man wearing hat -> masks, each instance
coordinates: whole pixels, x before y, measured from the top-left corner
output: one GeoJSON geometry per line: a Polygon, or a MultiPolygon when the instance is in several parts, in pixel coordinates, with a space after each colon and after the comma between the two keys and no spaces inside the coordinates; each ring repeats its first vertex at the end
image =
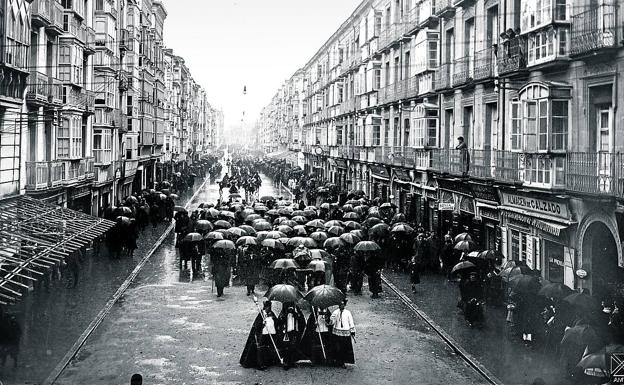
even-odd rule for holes
{"type": "Polygon", "coordinates": [[[251,329],[244,349],[239,362],[244,368],[256,368],[263,370],[269,366],[277,362],[277,353],[271,339],[275,340],[278,327],[277,317],[272,310],[272,301],[266,301],[254,322],[251,329]]]}

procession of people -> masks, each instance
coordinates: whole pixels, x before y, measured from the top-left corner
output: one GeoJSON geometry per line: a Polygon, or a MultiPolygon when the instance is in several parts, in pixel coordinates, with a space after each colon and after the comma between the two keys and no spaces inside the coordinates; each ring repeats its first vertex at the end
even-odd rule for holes
{"type": "MultiPolygon", "coordinates": [[[[287,369],[304,360],[314,364],[343,366],[354,363],[355,324],[353,315],[346,307],[348,294],[360,296],[367,287],[372,299],[380,298],[382,291],[382,269],[409,274],[412,290],[418,295],[422,272],[442,272],[450,282],[458,283],[458,307],[470,327],[485,325],[484,304],[507,306],[511,335],[521,335],[525,344],[533,344],[538,339],[550,339],[556,352],[570,340],[563,337],[582,327],[598,330],[604,343],[620,343],[622,333],[616,330],[622,325],[620,306],[612,308],[610,321],[606,321],[594,300],[587,293],[574,293],[558,285],[541,282],[528,268],[517,261],[505,262],[497,250],[478,250],[470,233],[446,234],[439,241],[435,232],[428,232],[419,224],[409,223],[392,203],[366,197],[363,191],[342,191],[312,176],[295,180],[300,177],[297,168],[288,170],[279,163],[236,154],[228,162],[227,174],[220,182],[222,189],[229,188],[229,194],[214,202],[203,203],[190,214],[181,208],[176,214],[176,230],[181,262],[191,260],[192,275],[203,276],[203,260],[211,273],[218,297],[223,298],[231,284],[242,286],[258,314],[252,326],[240,362],[241,366],[261,369],[278,364],[287,369]],[[283,198],[259,194],[261,180],[258,170],[264,173],[278,172],[278,177],[287,178],[300,187],[314,182],[314,190],[303,186],[301,199],[287,200],[283,198]],[[540,322],[547,314],[551,315],[548,322],[540,322]]],[[[578,369],[576,364],[589,353],[566,350],[572,371],[578,369]]]]}

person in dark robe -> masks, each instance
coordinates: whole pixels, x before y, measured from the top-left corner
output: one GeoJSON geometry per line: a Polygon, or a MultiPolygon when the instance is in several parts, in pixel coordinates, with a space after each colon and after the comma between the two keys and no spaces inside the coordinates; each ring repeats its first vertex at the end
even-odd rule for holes
{"type": "Polygon", "coordinates": [[[364,257],[359,253],[353,253],[351,257],[349,274],[350,280],[351,289],[355,295],[361,295],[362,285],[363,285],[364,263],[364,257]]]}
{"type": "Polygon", "coordinates": [[[300,308],[293,303],[284,303],[278,319],[279,329],[279,344],[283,359],[283,366],[286,371],[295,364],[299,360],[303,358],[300,349],[300,343],[304,333],[306,325],[306,321],[303,313],[300,308]]]}
{"type": "Polygon", "coordinates": [[[271,309],[272,304],[271,301],[266,301],[260,314],[258,314],[253,324],[239,362],[244,368],[256,368],[263,370],[272,365],[276,364],[279,360],[271,338],[277,342],[278,319],[271,309]]]}
{"type": "Polygon", "coordinates": [[[364,271],[368,277],[369,289],[371,293],[371,298],[379,298],[379,295],[382,291],[382,287],[381,272],[384,262],[380,254],[376,253],[375,255],[371,255],[365,260],[364,267],[364,271]]]}
{"type": "Polygon", "coordinates": [[[302,353],[315,365],[333,362],[333,358],[330,353],[332,335],[330,321],[330,312],[326,309],[318,309],[309,316],[301,344],[302,353]]]}
{"type": "Polygon", "coordinates": [[[255,285],[259,284],[261,266],[261,262],[260,258],[250,246],[246,245],[242,247],[239,263],[239,270],[242,279],[247,289],[247,297],[255,293],[255,285]]]}
{"type": "Polygon", "coordinates": [[[333,272],[334,282],[335,286],[339,289],[346,294],[347,288],[347,284],[350,262],[350,258],[344,247],[340,247],[333,252],[334,262],[333,272]]]}
{"type": "Polygon", "coordinates": [[[215,250],[212,254],[213,258],[212,263],[212,272],[214,281],[217,288],[217,297],[222,297],[224,292],[225,287],[229,286],[230,278],[231,274],[230,257],[226,250],[215,250]]]}

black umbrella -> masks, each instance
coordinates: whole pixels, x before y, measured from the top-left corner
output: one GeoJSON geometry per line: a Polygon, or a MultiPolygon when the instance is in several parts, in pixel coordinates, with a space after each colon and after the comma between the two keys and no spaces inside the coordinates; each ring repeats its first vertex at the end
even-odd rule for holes
{"type": "Polygon", "coordinates": [[[526,274],[530,274],[533,272],[527,265],[521,264],[517,266],[511,266],[504,269],[499,273],[499,275],[503,280],[504,281],[509,281],[510,278],[517,275],[526,274]]]}
{"type": "Polygon", "coordinates": [[[279,240],[275,239],[266,239],[261,242],[261,246],[266,247],[273,250],[284,250],[284,246],[279,240]]]}
{"type": "Polygon", "coordinates": [[[360,243],[361,239],[353,234],[349,233],[345,233],[345,234],[340,235],[340,239],[344,241],[347,244],[352,245],[356,245],[359,241],[360,243]]]}
{"type": "Polygon", "coordinates": [[[343,292],[335,287],[328,285],[320,285],[311,289],[304,297],[312,306],[324,309],[341,304],[344,300],[345,296],[343,292]]]}
{"type": "Polygon", "coordinates": [[[574,291],[567,286],[561,283],[548,283],[539,290],[538,295],[549,298],[561,299],[571,294],[574,291]]]}
{"type": "Polygon", "coordinates": [[[369,235],[370,237],[383,238],[387,237],[390,233],[390,226],[384,223],[378,223],[371,227],[369,231],[369,235]]]}
{"type": "Polygon", "coordinates": [[[358,223],[354,221],[348,221],[346,222],[345,223],[345,228],[348,230],[357,230],[362,228],[362,226],[358,223]]]}
{"type": "Polygon", "coordinates": [[[324,221],[320,219],[316,219],[308,222],[304,225],[307,227],[311,227],[319,229],[324,229],[324,227],[325,221],[324,221]]]}
{"type": "Polygon", "coordinates": [[[298,269],[299,267],[297,263],[292,259],[288,258],[281,258],[283,259],[278,259],[272,262],[269,266],[271,268],[277,270],[298,269]]]}
{"type": "Polygon", "coordinates": [[[486,250],[478,253],[477,257],[483,259],[491,260],[502,259],[504,258],[504,256],[500,251],[496,250],[486,250]]]}
{"type": "Polygon", "coordinates": [[[331,235],[338,236],[339,236],[344,233],[344,228],[339,226],[333,226],[329,228],[328,227],[327,233],[331,235]]]}
{"type": "Polygon", "coordinates": [[[188,242],[198,242],[203,240],[203,236],[202,235],[198,233],[193,232],[188,234],[184,237],[183,241],[188,242]]]}
{"type": "Polygon", "coordinates": [[[235,243],[229,240],[219,240],[211,247],[214,249],[231,250],[235,250],[236,248],[235,243]]]}
{"type": "Polygon", "coordinates": [[[406,224],[401,223],[394,225],[391,229],[391,233],[396,233],[409,234],[413,233],[414,229],[410,226],[406,224]]]}
{"type": "Polygon", "coordinates": [[[246,231],[238,227],[233,227],[229,229],[228,228],[228,232],[234,236],[235,238],[239,238],[243,236],[247,236],[248,234],[246,231]]]}
{"type": "Polygon", "coordinates": [[[539,278],[533,275],[517,275],[510,278],[508,288],[510,292],[510,296],[521,295],[536,295],[539,291],[541,287],[539,280],[539,278]]]}
{"type": "Polygon", "coordinates": [[[221,240],[225,239],[225,237],[223,233],[214,231],[216,232],[210,232],[204,236],[204,239],[209,240],[221,240]]]}
{"type": "Polygon", "coordinates": [[[344,226],[344,222],[339,220],[331,220],[327,222],[326,222],[324,226],[327,230],[328,229],[333,226],[338,226],[342,227],[344,226]]]}
{"type": "Polygon", "coordinates": [[[255,222],[252,227],[257,231],[270,231],[272,228],[271,224],[265,221],[261,221],[259,222],[255,222]]]}
{"type": "Polygon", "coordinates": [[[455,250],[465,251],[466,252],[474,250],[476,248],[476,244],[474,242],[466,240],[464,240],[456,243],[454,247],[455,250]]]}
{"type": "Polygon", "coordinates": [[[243,236],[237,240],[236,243],[237,246],[241,246],[245,245],[254,246],[258,245],[258,242],[256,238],[251,236],[243,236]]]}
{"type": "Polygon", "coordinates": [[[566,296],[563,300],[571,305],[576,308],[579,312],[588,313],[594,313],[600,311],[601,309],[600,303],[595,298],[588,294],[584,293],[577,293],[579,292],[566,296]]]}
{"type": "Polygon", "coordinates": [[[326,232],[320,231],[318,231],[311,234],[310,237],[318,243],[321,244],[326,240],[328,239],[328,235],[326,232]]]}
{"type": "Polygon", "coordinates": [[[218,229],[228,229],[232,227],[231,223],[227,221],[223,220],[219,220],[214,223],[214,227],[218,229]]]}
{"type": "MultiPolygon", "coordinates": [[[[295,215],[297,216],[293,216],[292,220],[299,224],[304,224],[309,221],[302,215],[295,215]]],[[[302,213],[303,215],[303,212],[302,213]]]]}
{"type": "Polygon", "coordinates": [[[333,238],[329,238],[324,242],[323,247],[326,249],[336,249],[340,247],[344,247],[346,245],[344,241],[341,238],[337,237],[331,237],[333,238]]]}
{"type": "Polygon", "coordinates": [[[472,237],[469,233],[465,232],[455,236],[454,241],[456,243],[460,242],[461,241],[469,241],[473,242],[473,238],[472,237]]]}
{"type": "Polygon", "coordinates": [[[285,284],[279,284],[275,285],[268,290],[264,296],[269,300],[277,301],[284,303],[295,303],[304,297],[294,286],[285,284]]]}
{"type": "Polygon", "coordinates": [[[195,225],[195,227],[197,230],[204,231],[211,231],[213,230],[213,226],[211,222],[207,220],[198,220],[195,225]]]}
{"type": "Polygon", "coordinates": [[[247,233],[247,234],[251,236],[255,236],[257,232],[256,231],[254,228],[248,225],[242,225],[238,227],[242,229],[247,233]]]}
{"type": "Polygon", "coordinates": [[[372,241],[359,241],[354,248],[354,251],[363,252],[376,252],[381,250],[381,249],[377,243],[372,241]]]}
{"type": "Polygon", "coordinates": [[[374,217],[368,217],[363,223],[364,226],[371,228],[378,224],[384,223],[383,222],[380,218],[374,217]]]}
{"type": "Polygon", "coordinates": [[[354,212],[347,212],[347,213],[343,215],[343,219],[348,220],[358,220],[360,219],[360,215],[354,212]]]}
{"type": "Polygon", "coordinates": [[[462,261],[457,264],[452,268],[451,272],[452,274],[456,274],[462,272],[462,273],[476,268],[476,266],[474,263],[467,261],[462,261]]]}
{"type": "Polygon", "coordinates": [[[594,328],[589,325],[577,325],[566,329],[563,337],[560,344],[565,344],[570,343],[582,346],[584,346],[595,343],[600,340],[594,328]]]}

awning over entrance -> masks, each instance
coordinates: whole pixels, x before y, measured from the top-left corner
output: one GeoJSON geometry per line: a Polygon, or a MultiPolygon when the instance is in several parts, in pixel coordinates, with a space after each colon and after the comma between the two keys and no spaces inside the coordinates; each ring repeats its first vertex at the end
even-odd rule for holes
{"type": "Polygon", "coordinates": [[[413,180],[412,179],[408,171],[403,169],[398,169],[398,168],[393,170],[395,179],[405,182],[410,182],[413,180]]]}
{"type": "Polygon", "coordinates": [[[383,179],[381,180],[389,181],[389,176],[386,168],[382,166],[374,165],[369,165],[369,168],[371,173],[371,177],[378,179],[383,179]]]}
{"type": "Polygon", "coordinates": [[[287,151],[280,151],[267,154],[267,157],[272,158],[270,159],[285,160],[288,164],[293,165],[293,166],[297,164],[297,153],[289,150],[285,150],[287,151]]]}
{"type": "Polygon", "coordinates": [[[336,165],[336,167],[344,169],[347,169],[348,167],[346,161],[343,159],[335,159],[336,165]]]}
{"type": "Polygon", "coordinates": [[[27,196],[20,196],[0,201],[0,304],[10,304],[22,296],[22,290],[43,276],[46,270],[58,264],[68,255],[104,233],[114,226],[113,222],[88,215],[77,211],[55,206],[27,196]]]}

